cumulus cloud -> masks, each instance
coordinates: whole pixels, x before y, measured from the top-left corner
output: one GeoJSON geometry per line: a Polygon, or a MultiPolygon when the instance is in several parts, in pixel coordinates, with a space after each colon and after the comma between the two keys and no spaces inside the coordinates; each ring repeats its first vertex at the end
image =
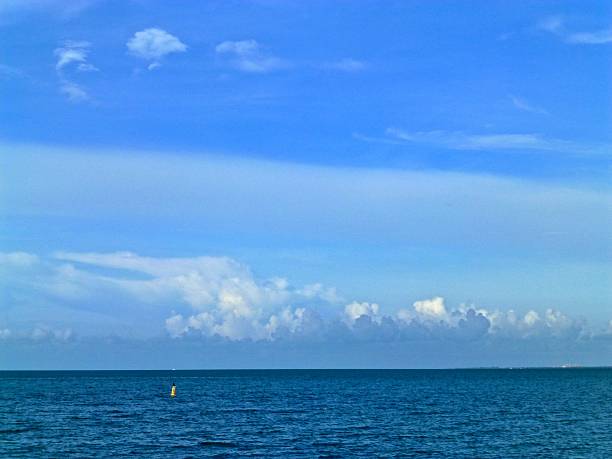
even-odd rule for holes
{"type": "MultiPolygon", "coordinates": [[[[22,252],[0,254],[0,266],[20,267],[10,269],[3,282],[45,295],[35,298],[48,298],[78,308],[102,297],[96,308],[103,308],[105,304],[118,304],[109,314],[125,314],[126,308],[132,308],[132,327],[140,327],[143,321],[158,321],[158,329],[177,341],[182,338],[220,339],[230,342],[252,341],[257,342],[296,341],[314,343],[387,342],[479,342],[492,346],[505,341],[548,340],[577,343],[597,336],[582,319],[575,319],[552,308],[521,312],[466,305],[451,308],[441,296],[416,300],[409,308],[389,309],[385,311],[378,303],[359,301],[341,303],[336,291],[319,284],[295,286],[283,277],[259,278],[246,265],[227,257],[158,258],[141,256],[130,252],[102,253],[58,252],[51,258],[43,258],[22,252]]],[[[62,327],[60,322],[53,327],[36,325],[29,331],[14,332],[12,323],[2,324],[2,339],[68,340],[73,338],[72,328],[62,327]]],[[[10,298],[22,297],[11,293],[10,298]]]]}
{"type": "Polygon", "coordinates": [[[494,310],[495,311],[479,310],[491,322],[491,334],[504,337],[525,338],[536,336],[547,336],[560,337],[564,336],[577,337],[586,332],[585,324],[583,320],[571,318],[559,311],[548,307],[542,314],[532,309],[522,315],[518,314],[513,310],[504,311],[494,310]]]}
{"type": "Polygon", "coordinates": [[[67,328],[53,328],[43,325],[41,325],[34,328],[26,338],[28,337],[36,341],[49,340],[68,341],[73,337],[73,333],[71,329],[67,328]]]}
{"type": "Polygon", "coordinates": [[[217,55],[228,57],[230,65],[239,70],[249,73],[265,73],[287,67],[287,62],[266,53],[259,43],[256,40],[251,39],[247,40],[235,41],[225,41],[218,44],[215,48],[217,55]]]}
{"type": "Polygon", "coordinates": [[[187,47],[180,39],[164,30],[159,28],[147,28],[134,34],[134,35],[126,44],[129,53],[134,56],[150,62],[148,69],[151,70],[160,66],[163,58],[168,55],[174,53],[181,53],[186,51],[187,47]]]}
{"type": "Polygon", "coordinates": [[[428,317],[439,319],[443,319],[447,316],[447,312],[444,303],[444,299],[441,297],[436,297],[434,298],[415,302],[413,305],[414,309],[418,314],[423,316],[428,317]]]}
{"type": "Polygon", "coordinates": [[[66,342],[74,339],[75,335],[71,328],[56,328],[43,324],[39,324],[29,329],[26,329],[16,332],[8,328],[0,328],[0,341],[53,342],[66,342]]]}
{"type": "Polygon", "coordinates": [[[346,317],[346,320],[349,325],[354,325],[357,320],[362,317],[367,317],[375,322],[380,322],[379,312],[380,308],[378,304],[374,303],[361,302],[361,303],[355,301],[345,306],[344,312],[346,317]]]}
{"type": "MultiPolygon", "coordinates": [[[[312,284],[298,288],[293,286],[284,278],[257,279],[247,266],[227,257],[161,258],[144,257],[128,252],[106,254],[88,253],[62,253],[55,254],[55,260],[72,263],[61,285],[69,294],[71,284],[76,289],[83,285],[85,278],[74,275],[83,271],[72,264],[126,270],[148,275],[149,279],[134,279],[105,276],[98,280],[108,287],[112,286],[145,303],[170,303],[177,308],[182,307],[182,312],[174,312],[165,321],[166,330],[175,337],[194,332],[207,336],[217,336],[233,340],[246,339],[271,339],[277,334],[300,329],[306,319],[312,321],[315,317],[299,305],[321,302],[331,303],[337,300],[336,291],[319,284],[312,284]]],[[[93,274],[89,273],[85,276],[91,283],[93,274]]]]}

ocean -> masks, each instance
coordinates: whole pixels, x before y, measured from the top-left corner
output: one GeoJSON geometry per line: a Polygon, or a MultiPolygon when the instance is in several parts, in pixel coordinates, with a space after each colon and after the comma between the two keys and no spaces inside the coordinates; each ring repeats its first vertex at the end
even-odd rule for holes
{"type": "Polygon", "coordinates": [[[366,370],[125,371],[0,372],[0,457],[94,457],[125,456],[155,458],[219,457],[385,457],[478,458],[544,457],[557,458],[612,458],[612,369],[585,369],[366,370]],[[177,397],[169,397],[172,382],[177,384],[177,397]]]}

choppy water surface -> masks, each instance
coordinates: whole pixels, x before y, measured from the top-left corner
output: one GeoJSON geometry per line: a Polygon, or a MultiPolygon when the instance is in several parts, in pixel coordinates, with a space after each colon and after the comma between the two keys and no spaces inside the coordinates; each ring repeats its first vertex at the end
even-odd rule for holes
{"type": "Polygon", "coordinates": [[[612,369],[534,369],[526,370],[442,370],[218,371],[0,372],[0,457],[91,457],[129,455],[147,457],[257,456],[264,457],[516,457],[612,457],[612,369]],[[178,396],[172,400],[168,395],[173,381],[177,384],[178,396]]]}

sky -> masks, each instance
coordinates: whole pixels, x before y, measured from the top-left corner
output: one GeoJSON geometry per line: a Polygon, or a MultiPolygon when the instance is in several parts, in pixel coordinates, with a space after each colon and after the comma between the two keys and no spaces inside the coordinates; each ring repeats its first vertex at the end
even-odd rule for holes
{"type": "Polygon", "coordinates": [[[10,0],[0,3],[0,369],[193,368],[423,368],[490,366],[612,365],[612,5],[599,1],[538,1],[517,5],[511,1],[302,2],[269,0],[212,2],[10,0]]]}

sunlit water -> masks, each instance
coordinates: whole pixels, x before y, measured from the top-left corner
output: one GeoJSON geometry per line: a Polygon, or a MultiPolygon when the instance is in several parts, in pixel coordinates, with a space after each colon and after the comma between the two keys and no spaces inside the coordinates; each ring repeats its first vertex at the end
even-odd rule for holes
{"type": "Polygon", "coordinates": [[[536,369],[531,370],[281,371],[22,372],[0,372],[0,457],[92,457],[129,455],[147,457],[257,456],[262,457],[528,457],[612,457],[612,369],[536,369]],[[177,384],[177,398],[169,398],[171,383],[177,384]]]}

